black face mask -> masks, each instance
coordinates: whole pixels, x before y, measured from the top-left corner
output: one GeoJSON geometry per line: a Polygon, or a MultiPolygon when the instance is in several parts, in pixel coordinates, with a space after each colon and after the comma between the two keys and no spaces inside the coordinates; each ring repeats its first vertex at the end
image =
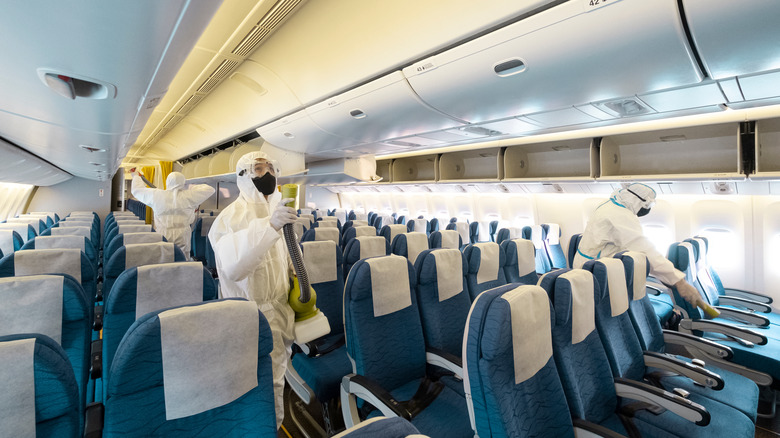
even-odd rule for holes
{"type": "Polygon", "coordinates": [[[637,216],[640,217],[647,215],[650,211],[650,210],[651,209],[642,207],[637,213],[637,216]]]}
{"type": "Polygon", "coordinates": [[[253,177],[252,180],[253,183],[259,192],[267,196],[273,194],[276,188],[276,180],[275,176],[270,173],[266,173],[261,177],[253,177]]]}

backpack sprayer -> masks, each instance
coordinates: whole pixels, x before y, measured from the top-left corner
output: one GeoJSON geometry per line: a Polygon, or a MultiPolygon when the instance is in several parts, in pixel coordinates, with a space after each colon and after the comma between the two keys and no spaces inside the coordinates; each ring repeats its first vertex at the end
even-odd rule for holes
{"type": "MultiPolygon", "coordinates": [[[[296,342],[300,344],[306,343],[330,333],[330,328],[327,318],[316,306],[316,294],[309,281],[306,269],[294,230],[293,224],[285,224],[282,229],[285,241],[292,261],[295,273],[288,298],[288,303],[295,313],[295,322],[294,329],[296,342]]],[[[297,184],[284,184],[282,188],[282,198],[296,198],[298,190],[297,184]]],[[[294,200],[286,205],[294,208],[295,204],[294,200]]]]}

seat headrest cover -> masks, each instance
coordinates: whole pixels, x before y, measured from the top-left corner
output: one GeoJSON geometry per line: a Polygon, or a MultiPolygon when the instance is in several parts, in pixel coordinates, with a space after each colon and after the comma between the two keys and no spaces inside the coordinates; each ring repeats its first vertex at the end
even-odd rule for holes
{"type": "MultiPolygon", "coordinates": [[[[0,230],[9,230],[17,232],[25,243],[28,239],[29,225],[20,223],[15,224],[13,223],[0,223],[0,230]]],[[[67,233],[60,233],[63,234],[69,234],[67,233]]],[[[55,230],[56,228],[51,229],[55,230]]]]}
{"type": "MultiPolygon", "coordinates": [[[[307,218],[303,218],[299,217],[300,218],[296,219],[296,223],[299,224],[307,229],[311,227],[311,223],[307,218]]],[[[203,235],[207,235],[207,232],[206,234],[203,235]]]]}
{"type": "Polygon", "coordinates": [[[406,258],[395,255],[391,255],[384,257],[379,257],[366,260],[370,268],[374,317],[390,314],[411,306],[411,294],[409,283],[408,262],[406,258]]]}
{"type": "Polygon", "coordinates": [[[338,279],[337,272],[337,257],[336,252],[338,245],[332,241],[310,241],[308,242],[302,242],[303,254],[304,261],[309,279],[311,284],[321,283],[334,281],[338,279]]]}
{"type": "Polygon", "coordinates": [[[531,227],[531,240],[535,248],[539,249],[543,248],[543,238],[544,234],[543,229],[540,225],[535,225],[531,227]]]}
{"type": "Polygon", "coordinates": [[[94,223],[92,220],[67,219],[64,219],[57,223],[59,227],[78,227],[76,226],[92,227],[94,223]]]}
{"type": "Polygon", "coordinates": [[[65,235],[61,235],[57,236],[39,236],[35,238],[35,249],[42,249],[72,248],[82,250],[80,251],[85,251],[85,239],[83,236],[65,235]]]}
{"type": "MultiPolygon", "coordinates": [[[[574,269],[561,275],[556,282],[556,290],[562,282],[563,287],[570,286],[571,304],[572,338],[572,344],[576,344],[584,340],[589,334],[595,330],[595,311],[594,288],[593,275],[589,272],[582,269],[574,269]]],[[[567,320],[570,318],[561,318],[561,320],[567,320]]]]}
{"type": "Polygon", "coordinates": [[[201,236],[207,236],[209,231],[215,220],[217,216],[202,216],[201,219],[201,231],[200,229],[201,236]]]}
{"type": "Polygon", "coordinates": [[[368,222],[369,221],[365,220],[356,219],[352,221],[352,226],[355,227],[368,226],[368,222]]]}
{"type": "Polygon", "coordinates": [[[429,244],[427,236],[425,233],[404,233],[404,237],[406,238],[407,246],[407,257],[409,261],[413,264],[416,262],[417,258],[421,252],[429,248],[429,244]]]}
{"type": "Polygon", "coordinates": [[[489,281],[493,281],[498,279],[500,258],[499,252],[500,250],[499,245],[493,242],[474,243],[474,247],[479,249],[480,257],[480,262],[477,274],[477,283],[480,284],[489,281]]]}
{"type": "Polygon", "coordinates": [[[15,231],[8,229],[6,230],[0,230],[0,250],[4,256],[14,252],[14,242],[13,235],[15,231]]]}
{"type": "Polygon", "coordinates": [[[465,222],[456,222],[456,225],[457,231],[461,238],[464,243],[466,243],[470,242],[470,234],[469,225],[465,222]]]}
{"type": "Polygon", "coordinates": [[[387,253],[386,248],[387,242],[385,238],[380,236],[363,236],[355,238],[359,241],[360,252],[359,257],[362,259],[384,255],[387,253]]]}
{"type": "Polygon", "coordinates": [[[301,213],[301,216],[307,215],[311,215],[313,210],[310,208],[302,208],[300,209],[301,213]]]}
{"type": "Polygon", "coordinates": [[[163,237],[162,234],[155,232],[137,232],[135,233],[127,233],[123,234],[123,239],[122,241],[124,245],[128,245],[145,243],[149,243],[162,242],[163,237]]]}
{"type": "Polygon", "coordinates": [[[630,257],[633,261],[633,271],[632,292],[633,300],[636,301],[641,300],[646,294],[647,268],[646,256],[642,253],[638,252],[629,251],[624,253],[623,257],[630,257]]]}
{"type": "Polygon", "coordinates": [[[434,257],[436,266],[437,286],[439,303],[452,297],[457,295],[463,291],[463,257],[461,252],[457,249],[438,249],[429,253],[434,257]]]}
{"type": "MultiPolygon", "coordinates": [[[[51,236],[70,235],[80,236],[82,237],[91,238],[91,227],[55,227],[51,229],[51,236]]],[[[22,239],[27,236],[26,232],[22,239]]]]}
{"type": "Polygon", "coordinates": [[[237,399],[257,386],[259,318],[256,302],[230,300],[172,309],[159,314],[166,420],[172,420],[198,414],[227,404],[237,399]]]}
{"type": "Polygon", "coordinates": [[[310,220],[309,221],[309,227],[314,221],[314,216],[311,214],[302,214],[298,217],[302,218],[310,220]]]}
{"type": "Polygon", "coordinates": [[[427,230],[428,220],[424,219],[414,219],[412,222],[414,223],[413,230],[415,232],[421,232],[425,233],[427,230]]]}
{"type": "Polygon", "coordinates": [[[366,213],[357,213],[355,214],[356,220],[368,222],[368,214],[366,213]]]}
{"type": "Polygon", "coordinates": [[[0,278],[0,336],[25,333],[39,333],[50,337],[61,345],[62,323],[63,289],[64,277],[57,275],[37,275],[21,277],[0,278]]]}
{"type": "Polygon", "coordinates": [[[81,251],[77,249],[47,249],[39,250],[34,250],[16,251],[14,258],[14,266],[15,276],[61,273],[67,274],[73,276],[80,283],[82,282],[81,269],[81,251]]]}
{"type": "Polygon", "coordinates": [[[302,238],[305,231],[305,225],[301,222],[306,222],[305,220],[303,221],[297,220],[297,221],[293,223],[293,227],[297,241],[300,242],[302,238]]]}
{"type": "Polygon", "coordinates": [[[125,269],[144,265],[174,262],[174,244],[170,242],[156,242],[152,243],[136,244],[125,245],[126,250],[125,257],[125,269]]]}
{"type": "Polygon", "coordinates": [[[171,307],[201,302],[203,298],[203,265],[199,262],[180,262],[174,263],[157,264],[137,267],[136,319],[148,313],[171,307]]]}
{"type": "Polygon", "coordinates": [[[516,246],[518,266],[518,273],[522,276],[536,271],[534,246],[531,241],[523,239],[512,239],[516,246]]]}
{"type": "Polygon", "coordinates": [[[611,310],[611,315],[614,317],[622,314],[628,310],[629,301],[625,273],[625,269],[622,262],[618,259],[612,258],[603,258],[596,261],[597,264],[602,264],[606,270],[607,276],[607,285],[601,285],[602,288],[606,287],[609,295],[611,310]]]}
{"type": "Polygon", "coordinates": [[[459,249],[459,233],[455,230],[441,230],[441,246],[443,248],[455,249],[459,249]]]}
{"type": "Polygon", "coordinates": [[[355,231],[355,237],[370,236],[377,236],[377,233],[376,228],[369,226],[356,226],[354,227],[355,231]]]}
{"type": "Polygon", "coordinates": [[[34,369],[35,338],[0,342],[0,378],[3,383],[3,390],[0,396],[0,423],[2,427],[4,436],[23,437],[36,437],[36,415],[34,369]]]}
{"type": "Polygon", "coordinates": [[[393,240],[396,236],[400,234],[404,234],[408,231],[406,225],[400,224],[393,224],[391,225],[386,225],[388,230],[389,230],[389,241],[391,244],[393,240]]]}
{"type": "Polygon", "coordinates": [[[320,227],[316,229],[314,233],[315,237],[315,241],[332,241],[338,243],[340,235],[339,230],[334,226],[332,227],[320,227]]]}
{"type": "Polygon", "coordinates": [[[324,221],[318,221],[318,227],[321,228],[333,228],[337,229],[338,228],[336,220],[330,221],[322,220],[324,221]]]}
{"type": "Polygon", "coordinates": [[[511,319],[513,355],[514,359],[515,385],[523,382],[534,376],[538,371],[542,369],[552,356],[552,337],[549,299],[545,290],[538,286],[532,285],[524,285],[504,294],[501,298],[508,302],[511,310],[511,319]]]}
{"type": "Polygon", "coordinates": [[[707,245],[703,238],[699,237],[694,237],[692,240],[696,241],[698,243],[699,255],[699,260],[703,260],[703,261],[707,266],[709,265],[707,261],[707,245]]]}
{"type": "Polygon", "coordinates": [[[395,222],[392,216],[385,214],[384,214],[380,216],[381,218],[381,225],[383,226],[387,225],[391,225],[395,223],[395,222]]]}
{"type": "Polygon", "coordinates": [[[137,232],[151,232],[153,227],[149,224],[127,225],[117,224],[118,234],[123,234],[137,232]]]}
{"type": "Polygon", "coordinates": [[[680,270],[686,274],[686,282],[693,284],[697,278],[697,269],[695,269],[695,252],[693,248],[693,245],[688,242],[680,242],[678,248],[678,261],[680,264],[680,270]]]}
{"type": "Polygon", "coordinates": [[[550,244],[555,245],[560,244],[560,228],[559,224],[548,224],[548,230],[546,235],[546,239],[550,244]]]}

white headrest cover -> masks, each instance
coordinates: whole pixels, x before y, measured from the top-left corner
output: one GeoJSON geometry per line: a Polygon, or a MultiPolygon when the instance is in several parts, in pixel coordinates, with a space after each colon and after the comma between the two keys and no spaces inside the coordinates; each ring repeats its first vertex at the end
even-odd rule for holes
{"type": "Polygon", "coordinates": [[[318,223],[318,227],[321,228],[339,228],[337,227],[337,223],[334,219],[333,221],[319,221],[318,223]]]}
{"type": "Polygon", "coordinates": [[[137,268],[136,319],[148,313],[171,307],[201,302],[203,298],[203,265],[199,262],[179,262],[141,266],[137,268]]]}
{"type": "Polygon", "coordinates": [[[374,317],[386,315],[411,306],[411,294],[409,286],[408,263],[406,258],[394,255],[383,257],[375,258],[365,261],[370,265],[374,317]]]}
{"type": "Polygon", "coordinates": [[[362,259],[384,255],[386,255],[386,245],[387,243],[385,238],[380,236],[363,236],[355,238],[360,242],[360,258],[362,259]]]}
{"type": "Polygon", "coordinates": [[[531,233],[531,241],[533,242],[535,249],[539,249],[543,248],[543,240],[542,238],[543,234],[543,230],[541,225],[533,225],[531,233]]]}
{"type": "Polygon", "coordinates": [[[500,252],[499,245],[493,242],[484,242],[474,244],[474,246],[480,250],[480,265],[477,274],[477,283],[480,284],[489,281],[493,281],[497,279],[499,274],[500,252]]]}
{"type": "Polygon", "coordinates": [[[572,305],[572,344],[576,344],[584,340],[589,334],[595,330],[595,307],[593,281],[593,277],[591,273],[582,269],[574,269],[559,276],[557,281],[561,279],[567,279],[571,285],[572,305]]]}
{"type": "Polygon", "coordinates": [[[301,216],[306,215],[311,215],[313,210],[310,208],[301,208],[301,216]]]}
{"type": "Polygon", "coordinates": [[[34,376],[34,358],[35,338],[29,338],[0,343],[0,376],[3,382],[3,390],[0,396],[0,423],[2,427],[4,436],[13,437],[34,437],[36,433],[35,383],[34,376]]]}
{"type": "Polygon", "coordinates": [[[8,218],[6,223],[25,223],[31,225],[35,228],[36,232],[39,230],[41,219],[39,218],[27,217],[23,217],[13,218],[8,218]]]}
{"type": "Polygon", "coordinates": [[[78,236],[85,237],[89,239],[91,238],[91,228],[78,226],[79,227],[55,227],[51,228],[51,236],[69,235],[73,235],[78,236]]]}
{"type": "Polygon", "coordinates": [[[0,310],[0,336],[24,333],[40,333],[50,337],[61,344],[63,291],[64,277],[56,275],[36,275],[23,277],[10,277],[0,279],[0,310]]]}
{"type": "Polygon", "coordinates": [[[380,216],[382,221],[381,226],[391,225],[395,224],[395,222],[392,216],[385,214],[380,216]]]}
{"type": "Polygon", "coordinates": [[[369,236],[377,236],[377,231],[375,227],[369,226],[356,226],[355,228],[354,226],[356,237],[369,236]]]}
{"type": "Polygon", "coordinates": [[[310,283],[314,284],[333,281],[337,280],[337,257],[336,253],[338,245],[334,242],[329,240],[328,241],[302,242],[303,254],[304,262],[310,283]]]}
{"type": "Polygon", "coordinates": [[[118,224],[118,234],[124,234],[138,232],[151,232],[153,227],[149,224],[129,225],[124,225],[118,224]]]}
{"type": "Polygon", "coordinates": [[[16,251],[14,258],[14,264],[15,276],[61,273],[67,274],[73,276],[80,284],[82,280],[81,273],[81,251],[77,249],[45,249],[39,250],[34,250],[16,251]]]}
{"type": "Polygon", "coordinates": [[[92,217],[94,214],[94,212],[90,211],[73,211],[69,214],[72,216],[73,215],[86,215],[92,217]]]}
{"type": "Polygon", "coordinates": [[[597,261],[601,263],[606,267],[607,273],[608,289],[611,308],[611,314],[613,317],[621,314],[628,310],[628,296],[626,283],[625,270],[624,266],[621,260],[614,258],[602,258],[597,261]]]}
{"type": "Polygon", "coordinates": [[[58,227],[90,227],[90,228],[94,225],[93,221],[89,220],[71,219],[65,219],[58,222],[58,227]]]}
{"type": "Polygon", "coordinates": [[[522,237],[522,228],[520,227],[509,227],[510,235],[510,239],[518,239],[522,237]]]}
{"type": "Polygon", "coordinates": [[[624,256],[632,257],[634,266],[633,275],[633,301],[641,300],[646,294],[647,268],[646,261],[646,257],[643,253],[630,251],[624,254],[624,256]]]}
{"type": "Polygon", "coordinates": [[[367,224],[368,214],[366,213],[357,213],[355,214],[356,220],[366,221],[367,224]]]}
{"type": "Polygon", "coordinates": [[[18,223],[0,223],[0,230],[7,230],[16,231],[20,236],[25,243],[28,240],[29,226],[28,224],[18,223]]]}
{"type": "Polygon", "coordinates": [[[203,236],[207,236],[209,231],[215,220],[217,216],[202,216],[201,219],[201,228],[200,235],[203,236]]]}
{"type": "Polygon", "coordinates": [[[405,236],[407,244],[407,257],[409,261],[413,264],[416,262],[418,255],[429,247],[429,243],[426,234],[416,233],[405,233],[405,236]]]}
{"type": "Polygon", "coordinates": [[[296,239],[299,243],[300,242],[302,238],[305,231],[305,227],[303,223],[300,222],[302,221],[297,221],[292,224],[295,233],[296,239]]]}
{"type": "MultiPolygon", "coordinates": [[[[459,233],[455,230],[440,230],[441,236],[441,247],[444,248],[455,249],[459,249],[459,233]]],[[[467,240],[463,242],[468,242],[467,240]]]]}
{"type": "Polygon", "coordinates": [[[127,233],[123,234],[123,244],[126,245],[146,243],[162,242],[163,237],[161,233],[155,232],[138,232],[134,233],[127,233]]]}
{"type": "Polygon", "coordinates": [[[42,249],[72,248],[82,250],[80,251],[85,251],[85,239],[83,236],[67,235],[61,235],[57,236],[39,236],[35,238],[35,249],[42,249]]]}
{"type": "Polygon", "coordinates": [[[702,239],[692,239],[698,242],[699,248],[697,255],[696,265],[697,267],[697,277],[705,274],[706,272],[708,276],[708,266],[706,254],[706,245],[702,239]]]}
{"type": "Polygon", "coordinates": [[[332,222],[336,223],[338,220],[338,218],[334,216],[323,216],[325,217],[321,217],[320,220],[322,222],[332,222]]]}
{"type": "Polygon", "coordinates": [[[174,244],[171,242],[156,242],[152,243],[136,244],[125,245],[126,250],[125,259],[125,269],[144,265],[174,262],[174,244]]]}
{"type": "Polygon", "coordinates": [[[522,276],[536,271],[535,260],[535,252],[533,243],[531,241],[523,239],[514,239],[513,241],[516,247],[518,264],[518,273],[522,276]]]}
{"type": "Polygon", "coordinates": [[[407,230],[406,226],[402,224],[395,224],[391,225],[387,225],[390,232],[390,237],[389,241],[392,245],[393,240],[397,235],[402,234],[406,234],[407,230]]]}
{"type": "Polygon", "coordinates": [[[463,291],[463,266],[462,253],[457,249],[438,249],[431,252],[435,260],[437,281],[438,298],[440,303],[452,297],[457,295],[463,291]]]}
{"type": "Polygon", "coordinates": [[[311,226],[311,225],[314,221],[314,216],[311,214],[302,214],[298,217],[300,218],[307,219],[309,220],[309,224],[307,227],[307,228],[311,226]]]}
{"type": "Polygon", "coordinates": [[[456,224],[457,230],[463,242],[466,243],[470,242],[470,233],[469,226],[470,225],[465,222],[456,222],[456,224]]]}
{"type": "Polygon", "coordinates": [[[347,211],[344,209],[336,209],[334,213],[334,217],[341,221],[342,224],[346,223],[347,219],[347,211]]]}
{"type": "Polygon", "coordinates": [[[368,226],[368,221],[366,220],[359,220],[357,219],[352,221],[353,225],[352,226],[356,228],[362,226],[368,226]]]}
{"type": "Polygon", "coordinates": [[[549,300],[547,294],[543,288],[535,285],[524,285],[502,295],[501,298],[509,303],[511,314],[511,325],[515,380],[515,384],[522,383],[535,375],[538,371],[542,369],[552,356],[552,336],[549,300]]]}
{"type": "Polygon", "coordinates": [[[687,270],[682,272],[685,272],[687,282],[693,284],[697,279],[697,274],[698,270],[696,264],[695,253],[692,245],[688,242],[681,242],[678,247],[684,248],[688,253],[689,266],[687,270]]]}
{"type": "Polygon", "coordinates": [[[427,231],[428,220],[424,219],[414,219],[413,222],[414,223],[412,231],[417,232],[421,232],[426,233],[427,231]]]}
{"type": "Polygon", "coordinates": [[[552,245],[560,244],[560,228],[559,224],[548,224],[548,231],[546,236],[546,240],[552,245]]]}
{"type": "Polygon", "coordinates": [[[322,241],[329,240],[338,243],[340,235],[339,231],[336,227],[331,228],[325,227],[318,227],[315,231],[315,241],[322,241]]]}
{"type": "Polygon", "coordinates": [[[259,322],[256,302],[231,300],[169,310],[159,314],[163,371],[166,420],[181,418],[201,413],[231,403],[257,386],[259,322]]]}
{"type": "Polygon", "coordinates": [[[115,220],[115,221],[118,226],[121,225],[132,225],[145,224],[145,221],[139,218],[119,218],[115,220]]]}
{"type": "Polygon", "coordinates": [[[9,229],[4,230],[0,230],[0,250],[4,256],[14,252],[14,248],[13,235],[14,231],[9,229]]]}

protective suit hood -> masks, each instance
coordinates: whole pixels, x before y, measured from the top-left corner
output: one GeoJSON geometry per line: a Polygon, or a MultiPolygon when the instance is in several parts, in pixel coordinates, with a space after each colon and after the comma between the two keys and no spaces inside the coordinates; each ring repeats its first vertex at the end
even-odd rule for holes
{"type": "Polygon", "coordinates": [[[166,190],[172,190],[181,188],[185,185],[186,181],[185,177],[182,173],[178,172],[171,172],[166,179],[166,190]]]}
{"type": "Polygon", "coordinates": [[[613,192],[611,199],[636,214],[643,208],[650,208],[654,205],[656,197],[655,190],[645,184],[639,183],[634,183],[626,187],[613,192]]]}
{"type": "Polygon", "coordinates": [[[279,191],[277,190],[266,199],[257,189],[252,181],[253,175],[251,171],[257,159],[264,159],[270,162],[274,168],[277,179],[281,172],[278,164],[275,160],[271,160],[267,154],[258,151],[243,155],[237,162],[236,167],[237,185],[239,189],[241,198],[251,204],[258,204],[263,205],[268,209],[263,216],[269,215],[271,210],[281,198],[279,191]]]}

